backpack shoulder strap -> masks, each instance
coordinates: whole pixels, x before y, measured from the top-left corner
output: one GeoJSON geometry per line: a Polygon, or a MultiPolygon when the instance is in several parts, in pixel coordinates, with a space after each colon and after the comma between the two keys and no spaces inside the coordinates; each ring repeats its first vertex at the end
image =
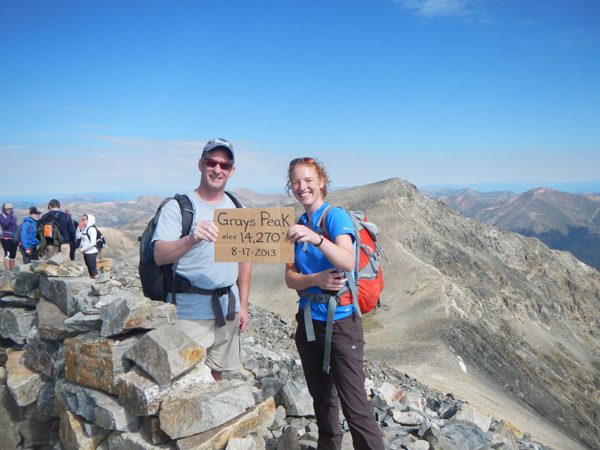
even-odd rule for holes
{"type": "Polygon", "coordinates": [[[173,198],[177,201],[181,211],[182,215],[182,232],[181,236],[187,235],[190,233],[193,221],[194,212],[194,208],[192,203],[188,196],[184,195],[176,194],[173,198]]]}
{"type": "Polygon", "coordinates": [[[237,208],[243,208],[243,207],[237,198],[231,193],[227,191],[224,191],[226,195],[230,198],[237,208]]]}
{"type": "Polygon", "coordinates": [[[339,208],[343,210],[343,208],[331,205],[328,205],[325,210],[324,210],[320,219],[320,223],[319,228],[317,232],[318,234],[322,234],[328,239],[329,239],[329,235],[326,228],[326,224],[325,220],[328,213],[334,208],[339,208]]]}

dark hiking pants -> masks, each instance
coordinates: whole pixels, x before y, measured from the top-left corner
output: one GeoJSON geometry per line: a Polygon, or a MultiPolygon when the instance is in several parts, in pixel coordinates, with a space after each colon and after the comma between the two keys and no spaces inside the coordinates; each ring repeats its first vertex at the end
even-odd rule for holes
{"type": "Polygon", "coordinates": [[[307,385],[313,401],[319,433],[318,450],[341,450],[342,432],[339,423],[339,400],[352,436],[354,448],[358,450],[383,450],[384,448],[379,428],[374,416],[372,405],[368,402],[364,387],[363,358],[363,337],[362,320],[356,313],[340,320],[335,321],[333,325],[330,366],[329,374],[322,371],[326,322],[313,320],[316,342],[307,342],[303,311],[300,310],[296,316],[298,324],[295,338],[298,351],[301,358],[307,385]]]}

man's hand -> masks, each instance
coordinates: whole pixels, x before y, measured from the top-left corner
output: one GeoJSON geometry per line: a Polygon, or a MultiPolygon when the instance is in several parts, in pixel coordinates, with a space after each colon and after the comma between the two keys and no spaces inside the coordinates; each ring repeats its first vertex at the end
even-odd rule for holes
{"type": "Polygon", "coordinates": [[[249,322],[249,316],[248,312],[246,308],[242,308],[238,313],[239,327],[240,332],[244,332],[249,322]]]}
{"type": "Polygon", "coordinates": [[[196,224],[192,233],[190,234],[190,238],[194,245],[198,244],[202,241],[213,242],[217,242],[218,233],[218,229],[213,222],[201,220],[196,223],[196,224]]]}

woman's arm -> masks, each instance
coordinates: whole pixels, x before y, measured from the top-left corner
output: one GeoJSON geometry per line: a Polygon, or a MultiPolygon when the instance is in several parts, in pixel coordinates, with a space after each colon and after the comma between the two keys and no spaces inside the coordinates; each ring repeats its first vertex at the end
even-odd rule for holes
{"type": "MultiPolygon", "coordinates": [[[[350,271],[354,269],[354,253],[352,239],[351,235],[344,234],[338,236],[333,243],[325,239],[318,248],[320,249],[327,244],[329,244],[323,252],[329,259],[328,255],[333,255],[338,258],[349,258],[344,262],[343,260],[340,268],[335,268],[312,274],[301,274],[295,265],[287,265],[285,276],[286,284],[290,289],[301,290],[316,286],[324,290],[339,290],[345,285],[346,281],[345,275],[339,271],[350,271]]],[[[313,232],[317,237],[317,234],[313,232]]]]}
{"type": "Polygon", "coordinates": [[[326,257],[332,265],[340,270],[351,272],[354,268],[355,258],[352,237],[350,234],[341,234],[337,236],[333,242],[323,238],[321,245],[321,236],[304,225],[296,224],[290,228],[287,234],[288,238],[294,242],[299,243],[307,242],[318,248],[326,257]]]}

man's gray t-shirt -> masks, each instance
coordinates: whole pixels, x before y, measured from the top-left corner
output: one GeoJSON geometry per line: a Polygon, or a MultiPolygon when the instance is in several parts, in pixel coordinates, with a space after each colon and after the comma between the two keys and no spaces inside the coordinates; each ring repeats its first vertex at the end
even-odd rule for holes
{"type": "MultiPolygon", "coordinates": [[[[214,243],[203,241],[193,247],[179,261],[177,273],[185,277],[196,287],[210,290],[230,286],[236,298],[236,312],[240,310],[239,293],[236,283],[238,275],[238,263],[214,263],[214,243]]],[[[179,319],[189,320],[210,319],[215,319],[210,296],[178,293],[176,297],[177,314],[179,319]]],[[[180,240],[182,227],[182,217],[177,200],[171,200],[162,209],[152,241],[160,240],[169,242],[180,240]]],[[[236,208],[234,204],[228,196],[224,194],[224,199],[219,204],[213,205],[201,201],[193,190],[186,194],[190,199],[194,207],[194,216],[191,231],[199,220],[210,221],[214,223],[214,209],[236,208]]],[[[220,297],[221,305],[226,316],[229,296],[225,295],[220,297]]],[[[171,294],[167,294],[170,303],[171,294]]]]}

